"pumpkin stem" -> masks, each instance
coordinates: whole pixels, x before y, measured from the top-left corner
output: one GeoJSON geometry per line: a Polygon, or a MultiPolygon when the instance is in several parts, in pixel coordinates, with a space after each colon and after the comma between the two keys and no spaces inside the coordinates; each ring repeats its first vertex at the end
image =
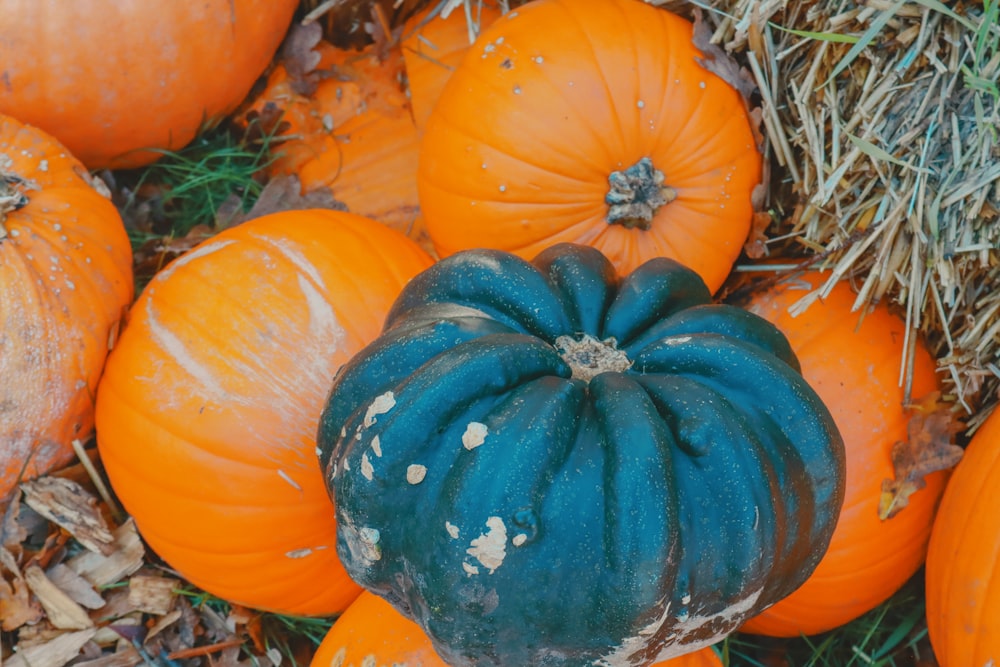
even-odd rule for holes
{"type": "Polygon", "coordinates": [[[8,213],[12,212],[24,206],[28,203],[28,198],[17,186],[23,185],[22,179],[6,172],[0,171],[0,239],[7,237],[7,231],[4,225],[8,213]]]}
{"type": "Polygon", "coordinates": [[[604,199],[609,206],[607,217],[608,224],[620,224],[628,229],[637,228],[647,231],[650,227],[652,219],[660,207],[674,200],[677,196],[676,190],[664,184],[664,173],[656,169],[649,157],[644,157],[626,170],[613,171],[608,178],[610,188],[604,199]]]}
{"type": "Polygon", "coordinates": [[[564,335],[556,338],[554,345],[561,356],[571,368],[573,378],[588,382],[594,377],[605,372],[621,372],[627,370],[633,363],[622,350],[617,349],[617,342],[613,336],[602,341],[587,334],[583,334],[578,337],[564,335]]]}

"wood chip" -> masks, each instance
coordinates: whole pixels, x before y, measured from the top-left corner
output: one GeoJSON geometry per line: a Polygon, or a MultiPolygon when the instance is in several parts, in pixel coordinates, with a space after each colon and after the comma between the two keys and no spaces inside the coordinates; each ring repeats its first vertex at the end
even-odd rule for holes
{"type": "Polygon", "coordinates": [[[64,564],[60,563],[50,568],[46,573],[50,581],[77,603],[88,609],[98,609],[106,605],[104,599],[87,580],[64,564]]]}
{"type": "Polygon", "coordinates": [[[74,663],[74,667],[134,667],[144,662],[144,659],[137,649],[131,645],[126,645],[121,649],[112,654],[105,655],[98,658],[74,663]]]}
{"type": "Polygon", "coordinates": [[[80,630],[92,627],[93,623],[86,611],[48,578],[44,571],[37,564],[33,564],[24,569],[24,579],[28,586],[35,595],[45,611],[47,619],[56,628],[67,630],[80,630]]]}
{"type": "Polygon", "coordinates": [[[65,564],[98,589],[118,582],[139,569],[144,563],[145,550],[132,519],[129,519],[114,531],[113,551],[108,555],[91,552],[84,552],[68,560],[65,564]]]}
{"type": "Polygon", "coordinates": [[[135,575],[129,579],[129,602],[137,609],[151,614],[160,615],[167,614],[173,608],[178,589],[181,584],[176,580],[171,578],[155,576],[135,575]]]}
{"type": "Polygon", "coordinates": [[[88,550],[105,555],[112,554],[114,538],[99,508],[97,499],[89,493],[78,483],[69,479],[52,476],[43,477],[21,484],[25,503],[41,515],[67,531],[88,550]]]}
{"type": "Polygon", "coordinates": [[[20,647],[18,652],[3,661],[3,667],[62,667],[78,656],[81,650],[94,635],[96,631],[92,628],[73,632],[62,633],[43,644],[20,647]]]}

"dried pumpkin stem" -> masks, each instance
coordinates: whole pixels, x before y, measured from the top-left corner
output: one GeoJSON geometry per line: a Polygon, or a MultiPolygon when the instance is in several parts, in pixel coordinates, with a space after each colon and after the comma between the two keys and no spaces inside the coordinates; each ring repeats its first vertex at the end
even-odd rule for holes
{"type": "Polygon", "coordinates": [[[612,337],[603,341],[586,334],[576,337],[565,335],[557,337],[554,344],[563,359],[572,368],[572,377],[587,382],[594,377],[604,372],[621,372],[628,369],[632,363],[623,350],[617,349],[617,341],[612,337]]]}
{"type": "Polygon", "coordinates": [[[605,198],[609,208],[606,221],[610,224],[619,224],[627,228],[649,229],[652,219],[660,207],[676,199],[677,193],[673,188],[664,185],[665,175],[656,168],[648,157],[643,157],[636,163],[626,169],[612,172],[609,176],[609,190],[605,198]]]}

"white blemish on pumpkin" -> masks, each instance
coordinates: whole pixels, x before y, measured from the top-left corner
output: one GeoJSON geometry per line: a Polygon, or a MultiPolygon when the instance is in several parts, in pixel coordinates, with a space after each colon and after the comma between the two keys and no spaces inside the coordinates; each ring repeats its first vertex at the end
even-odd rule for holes
{"type": "Polygon", "coordinates": [[[518,95],[520,95],[522,91],[521,87],[519,85],[515,85],[513,88],[513,94],[518,95]]]}
{"type": "Polygon", "coordinates": [[[477,559],[484,567],[488,568],[490,575],[501,565],[506,555],[507,530],[501,518],[497,516],[491,516],[486,520],[487,531],[471,541],[470,546],[465,552],[477,559]]]}
{"type": "Polygon", "coordinates": [[[343,465],[342,465],[344,472],[348,472],[351,470],[349,462],[349,460],[345,459],[343,461],[343,465]]]}
{"type": "Polygon", "coordinates": [[[346,426],[342,426],[340,433],[340,439],[343,439],[346,435],[346,426]]]}
{"type": "Polygon", "coordinates": [[[462,566],[465,572],[470,576],[475,575],[479,573],[479,568],[469,563],[463,561],[462,566]]]}
{"type": "Polygon", "coordinates": [[[691,600],[691,595],[689,594],[685,594],[681,599],[681,603],[685,605],[690,604],[691,600]]]}
{"type": "Polygon", "coordinates": [[[299,274],[297,278],[299,287],[303,294],[309,315],[309,337],[319,340],[325,339],[328,332],[332,333],[334,340],[341,340],[344,336],[344,331],[338,320],[332,305],[306,276],[299,274]]]}
{"type": "Polygon", "coordinates": [[[190,376],[194,378],[208,393],[217,397],[222,400],[234,400],[238,402],[246,402],[239,397],[229,395],[216,376],[194,356],[186,344],[172,331],[161,324],[153,306],[153,299],[147,299],[145,303],[146,307],[147,323],[153,341],[190,376]]]}
{"type": "Polygon", "coordinates": [[[283,469],[278,469],[277,474],[286,482],[290,485],[297,490],[301,492],[303,490],[300,484],[299,484],[289,475],[283,469]]]}
{"type": "Polygon", "coordinates": [[[522,546],[527,540],[528,536],[523,533],[519,533],[512,538],[512,544],[516,547],[522,546]]]}
{"type": "Polygon", "coordinates": [[[382,458],[382,450],[380,444],[380,440],[378,435],[375,435],[372,439],[370,444],[372,451],[376,457],[382,458]]]}
{"type": "Polygon", "coordinates": [[[645,104],[646,103],[642,100],[638,100],[637,103],[637,108],[642,109],[644,108],[645,104]]]}
{"type": "Polygon", "coordinates": [[[704,89],[706,88],[706,82],[704,81],[700,81],[699,84],[699,88],[704,89]]]}
{"type": "Polygon", "coordinates": [[[321,448],[317,446],[314,450],[317,457],[319,457],[322,455],[322,451],[321,448]]]}
{"type": "Polygon", "coordinates": [[[376,421],[377,416],[386,413],[394,407],[396,402],[392,391],[387,391],[374,399],[367,409],[364,418],[363,423],[364,427],[371,427],[376,421]]]}
{"type": "Polygon", "coordinates": [[[361,474],[369,481],[373,481],[373,467],[368,457],[367,453],[363,453],[361,460],[361,474]]]}
{"type": "Polygon", "coordinates": [[[419,464],[412,464],[407,467],[406,474],[406,479],[409,484],[414,485],[421,483],[425,478],[427,471],[427,467],[419,464]]]}
{"type": "Polygon", "coordinates": [[[672,337],[664,338],[664,343],[671,346],[685,344],[692,340],[692,336],[676,336],[672,337]]]}
{"type": "Polygon", "coordinates": [[[300,252],[294,244],[286,240],[259,234],[251,234],[252,237],[272,246],[283,256],[288,260],[301,272],[308,276],[313,282],[321,288],[325,289],[325,283],[318,269],[309,261],[305,255],[300,252]]]}
{"type": "Polygon", "coordinates": [[[498,189],[499,189],[500,192],[505,192],[507,188],[508,187],[504,184],[501,184],[498,189]]]}
{"type": "MultiPolygon", "coordinates": [[[[340,647],[331,660],[329,665],[324,667],[342,667],[346,661],[346,654],[347,648],[342,646],[340,647]]],[[[323,667],[325,666],[319,665],[316,667],[323,667]]]]}
{"type": "Polygon", "coordinates": [[[478,422],[470,422],[462,436],[462,443],[465,449],[470,451],[483,444],[488,433],[488,429],[486,425],[478,422]]]}
{"type": "Polygon", "coordinates": [[[361,662],[360,667],[377,667],[377,660],[375,654],[368,654],[363,658],[361,662]]]}
{"type": "Polygon", "coordinates": [[[182,255],[173,261],[156,275],[154,279],[160,281],[167,279],[173,272],[194,260],[214,253],[237,242],[233,240],[222,240],[208,243],[202,247],[193,249],[182,255]]]}
{"type": "Polygon", "coordinates": [[[756,531],[758,528],[760,517],[760,511],[759,507],[755,505],[754,510],[754,516],[753,531],[756,531]]]}
{"type": "Polygon", "coordinates": [[[339,518],[341,530],[341,534],[348,549],[351,559],[358,562],[365,567],[369,567],[376,562],[381,559],[380,530],[367,526],[357,527],[348,515],[340,514],[339,518]]]}
{"type": "Polygon", "coordinates": [[[537,64],[542,64],[543,62],[543,57],[541,56],[534,56],[533,61],[537,64]]]}
{"type": "Polygon", "coordinates": [[[459,536],[459,527],[447,521],[446,520],[445,527],[447,532],[452,539],[457,539],[459,536]]]}
{"type": "Polygon", "coordinates": [[[307,547],[286,552],[285,555],[286,557],[294,559],[299,559],[307,557],[313,553],[313,549],[307,547]]]}
{"type": "MultiPolygon", "coordinates": [[[[693,615],[683,609],[674,617],[676,621],[671,632],[664,640],[663,650],[648,663],[657,663],[713,645],[730,634],[752,614],[763,589],[759,589],[720,612],[709,615],[693,615]],[[686,641],[702,628],[710,625],[717,627],[717,635],[686,641]]],[[[670,617],[670,603],[665,603],[660,618],[638,631],[636,636],[625,639],[620,646],[606,656],[594,662],[595,667],[630,667],[637,663],[637,656],[646,651],[651,637],[656,636],[670,617]]]]}

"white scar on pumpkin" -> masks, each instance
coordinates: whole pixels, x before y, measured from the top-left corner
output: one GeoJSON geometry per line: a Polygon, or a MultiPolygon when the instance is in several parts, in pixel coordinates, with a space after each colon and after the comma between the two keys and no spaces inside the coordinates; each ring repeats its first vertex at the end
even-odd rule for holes
{"type": "Polygon", "coordinates": [[[392,391],[388,391],[376,397],[368,407],[365,414],[363,422],[364,427],[370,427],[375,424],[377,416],[387,413],[395,406],[396,402],[392,391]]]}
{"type": "Polygon", "coordinates": [[[464,448],[471,451],[484,443],[488,433],[488,429],[486,425],[478,422],[470,422],[462,436],[462,441],[464,448]]]}
{"type": "Polygon", "coordinates": [[[353,560],[360,563],[365,567],[369,567],[381,559],[380,530],[367,526],[357,527],[348,515],[340,514],[339,518],[341,534],[353,560]]]}
{"type": "MultiPolygon", "coordinates": [[[[685,610],[679,611],[673,618],[678,622],[673,625],[672,632],[664,640],[664,648],[652,659],[653,663],[665,661],[715,644],[730,634],[746,620],[754,609],[764,589],[759,589],[715,614],[701,615],[691,615],[685,610]],[[684,641],[704,626],[717,623],[720,627],[716,635],[696,640],[684,641]]],[[[626,638],[619,647],[604,657],[593,662],[594,667],[633,667],[641,662],[638,657],[647,647],[650,637],[655,636],[671,617],[670,603],[666,602],[660,617],[639,631],[636,636],[626,638]]]]}
{"type": "Polygon", "coordinates": [[[480,564],[487,568],[491,574],[501,565],[506,555],[507,530],[501,518],[496,516],[491,516],[486,520],[487,531],[471,541],[470,546],[466,552],[478,560],[480,564]]]}

